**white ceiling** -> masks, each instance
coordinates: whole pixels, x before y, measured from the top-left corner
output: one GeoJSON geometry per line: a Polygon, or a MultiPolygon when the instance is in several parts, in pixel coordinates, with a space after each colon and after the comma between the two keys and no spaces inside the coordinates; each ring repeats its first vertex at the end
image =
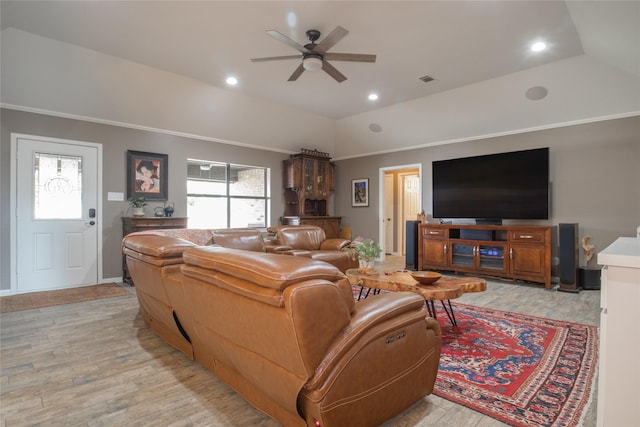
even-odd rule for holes
{"type": "MultiPolygon", "coordinates": [[[[3,40],[3,104],[46,111],[169,130],[222,141],[296,151],[299,147],[316,148],[346,157],[503,134],[638,113],[640,109],[640,1],[165,1],[0,1],[3,40]],[[377,54],[376,63],[332,62],[348,79],[340,84],[323,72],[306,72],[295,82],[286,81],[299,64],[297,59],[254,63],[249,58],[294,55],[297,51],[265,34],[273,29],[304,45],[306,29],[317,29],[327,36],[338,24],[350,32],[328,52],[377,54]],[[139,81],[116,73],[96,59],[101,74],[89,74],[74,88],[75,70],[83,69],[70,61],[66,71],[60,61],[93,51],[123,59],[189,79],[195,85],[176,84],[155,109],[147,107],[163,99],[138,92],[139,81]],[[26,33],[91,50],[73,53],[63,50],[49,56],[45,42],[39,50],[21,51],[22,46],[33,46],[26,33]],[[526,89],[539,85],[549,88],[549,96],[541,103],[525,99],[526,89]],[[229,106],[212,115],[200,106],[206,96],[207,101],[229,106]],[[539,54],[528,49],[534,40],[544,40],[550,48],[539,54]],[[58,80],[47,86],[42,83],[48,67],[58,72],[58,80]],[[237,86],[229,89],[223,81],[231,74],[240,79],[237,86]],[[110,98],[99,96],[108,79],[110,98]],[[380,99],[371,103],[366,97],[371,92],[377,92],[380,99]],[[436,80],[426,85],[418,78],[430,75],[436,80]],[[73,93],[78,100],[64,99],[59,93],[73,93]],[[93,93],[87,88],[92,77],[97,83],[93,93]],[[173,105],[176,111],[163,110],[173,105]]],[[[148,81],[156,83],[160,77],[156,72],[148,81]]]]}
{"type": "Polygon", "coordinates": [[[114,1],[68,2],[2,1],[2,28],[11,27],[193,78],[217,86],[224,86],[225,76],[234,75],[241,81],[235,90],[332,118],[341,118],[509,74],[587,52],[600,56],[617,66],[638,73],[637,59],[630,52],[638,53],[638,3],[588,2],[536,1],[462,1],[298,2],[237,2],[198,1],[148,2],[114,1]],[[314,28],[326,35],[338,25],[350,31],[330,52],[377,54],[376,64],[344,62],[332,62],[348,79],[340,84],[323,72],[306,72],[295,82],[286,81],[299,63],[298,59],[254,63],[249,58],[297,54],[294,49],[268,36],[264,31],[274,29],[304,45],[306,29],[314,28]],[[537,55],[529,51],[529,45],[538,38],[546,41],[551,48],[537,55]],[[370,91],[380,94],[377,103],[366,100],[370,91]],[[426,75],[434,77],[435,81],[425,85],[419,78],[426,75]]]}

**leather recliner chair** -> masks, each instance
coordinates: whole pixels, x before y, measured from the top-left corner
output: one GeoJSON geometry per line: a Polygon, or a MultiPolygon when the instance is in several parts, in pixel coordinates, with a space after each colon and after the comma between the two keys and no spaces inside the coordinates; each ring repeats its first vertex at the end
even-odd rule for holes
{"type": "Polygon", "coordinates": [[[273,246],[268,250],[278,253],[306,257],[327,262],[337,267],[340,271],[344,272],[348,269],[358,267],[358,261],[353,259],[351,254],[341,250],[351,244],[351,240],[339,238],[327,239],[324,231],[321,227],[308,225],[301,226],[280,226],[273,229],[275,232],[275,240],[273,246]]]}

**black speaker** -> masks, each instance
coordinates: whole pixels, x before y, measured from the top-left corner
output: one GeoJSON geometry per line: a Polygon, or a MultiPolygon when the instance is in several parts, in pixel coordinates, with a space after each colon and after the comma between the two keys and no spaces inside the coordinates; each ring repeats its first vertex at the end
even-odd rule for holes
{"type": "Polygon", "coordinates": [[[558,240],[559,246],[559,286],[558,290],[569,292],[579,292],[578,281],[578,267],[579,263],[578,244],[578,224],[574,223],[559,223],[559,236],[558,240]]]}
{"type": "Polygon", "coordinates": [[[600,267],[580,267],[579,270],[578,285],[584,290],[601,290],[601,271],[600,267]]]}
{"type": "Polygon", "coordinates": [[[405,246],[406,270],[418,270],[418,229],[419,221],[406,221],[406,227],[405,240],[406,244],[405,246]]]}

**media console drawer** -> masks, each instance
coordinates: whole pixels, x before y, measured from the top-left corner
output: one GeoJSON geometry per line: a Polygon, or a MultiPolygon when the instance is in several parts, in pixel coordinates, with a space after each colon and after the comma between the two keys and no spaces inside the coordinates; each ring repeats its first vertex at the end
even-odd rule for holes
{"type": "Polygon", "coordinates": [[[423,238],[446,238],[447,236],[446,231],[448,230],[441,228],[423,227],[422,234],[423,238]]]}
{"type": "Polygon", "coordinates": [[[513,231],[513,230],[509,233],[511,241],[528,242],[533,243],[545,243],[545,235],[544,231],[532,230],[521,230],[513,231]]]}

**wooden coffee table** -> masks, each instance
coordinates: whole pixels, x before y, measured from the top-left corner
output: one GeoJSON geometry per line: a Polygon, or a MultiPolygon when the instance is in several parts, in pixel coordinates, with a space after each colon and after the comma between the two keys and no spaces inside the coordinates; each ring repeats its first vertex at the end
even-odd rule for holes
{"type": "Polygon", "coordinates": [[[442,277],[432,284],[428,285],[420,284],[411,276],[411,272],[402,270],[386,270],[376,271],[372,273],[362,272],[357,269],[348,269],[345,273],[352,285],[360,286],[361,290],[358,300],[361,298],[364,288],[368,288],[365,299],[372,289],[375,295],[382,290],[393,291],[407,291],[417,293],[424,298],[430,316],[436,318],[436,312],[434,302],[438,299],[454,327],[458,327],[450,300],[458,298],[464,293],[471,292],[481,292],[486,290],[486,279],[474,277],[442,277]]]}

